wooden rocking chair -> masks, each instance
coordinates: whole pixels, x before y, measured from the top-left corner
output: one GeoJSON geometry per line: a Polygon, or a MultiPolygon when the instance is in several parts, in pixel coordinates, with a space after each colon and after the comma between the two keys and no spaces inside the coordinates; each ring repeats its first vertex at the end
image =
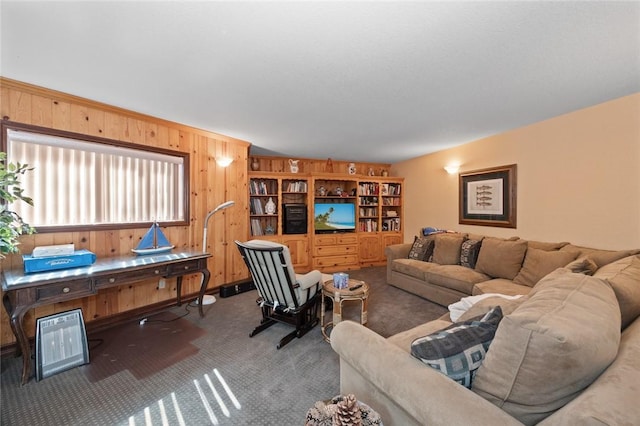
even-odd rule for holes
{"type": "Polygon", "coordinates": [[[286,323],[295,326],[295,330],[282,338],[276,347],[280,349],[295,337],[301,337],[318,324],[318,311],[321,294],[322,282],[325,277],[319,271],[315,270],[303,275],[294,272],[288,247],[274,242],[263,240],[252,240],[245,243],[235,241],[251,275],[259,296],[256,302],[261,308],[263,317],[260,324],[250,334],[251,338],[277,322],[286,323]]]}

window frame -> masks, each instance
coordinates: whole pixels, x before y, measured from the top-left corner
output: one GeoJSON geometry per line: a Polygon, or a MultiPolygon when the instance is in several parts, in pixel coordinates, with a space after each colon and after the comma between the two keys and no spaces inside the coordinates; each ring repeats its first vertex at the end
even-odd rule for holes
{"type": "MultiPolygon", "coordinates": [[[[81,141],[97,143],[136,150],[168,155],[182,158],[184,169],[183,189],[184,199],[182,207],[184,214],[184,219],[180,221],[158,222],[161,227],[190,226],[190,154],[186,152],[176,151],[164,148],[138,144],[62,130],[49,128],[6,120],[2,120],[0,148],[1,152],[7,152],[8,144],[8,130],[22,131],[74,139],[81,141]]],[[[37,233],[69,232],[98,231],[143,228],[153,225],[153,221],[148,222],[96,224],[87,225],[39,226],[35,228],[37,233]]],[[[34,206],[37,206],[38,200],[34,200],[34,206]]]]}

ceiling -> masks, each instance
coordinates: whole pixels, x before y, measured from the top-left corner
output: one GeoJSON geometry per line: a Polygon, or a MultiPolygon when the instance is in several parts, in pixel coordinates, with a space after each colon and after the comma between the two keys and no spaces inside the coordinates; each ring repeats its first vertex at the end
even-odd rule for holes
{"type": "Polygon", "coordinates": [[[249,141],[252,154],[393,163],[451,147],[640,91],[640,2],[491,2],[483,1],[461,2],[315,2],[115,1],[20,2],[0,1],[1,28],[0,75],[249,141]]]}

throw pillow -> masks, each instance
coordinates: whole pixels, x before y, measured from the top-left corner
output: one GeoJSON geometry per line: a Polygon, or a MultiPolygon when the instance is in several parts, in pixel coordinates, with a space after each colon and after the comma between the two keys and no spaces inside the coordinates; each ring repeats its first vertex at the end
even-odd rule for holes
{"type": "Polygon", "coordinates": [[[413,244],[408,254],[408,258],[411,259],[423,261],[427,261],[433,252],[434,242],[432,238],[419,237],[415,236],[413,244]]]}
{"type": "Polygon", "coordinates": [[[513,280],[520,270],[522,265],[527,247],[527,241],[523,240],[506,240],[487,237],[483,241],[476,265],[476,270],[495,278],[503,278],[513,280]]]}
{"type": "Polygon", "coordinates": [[[593,275],[598,268],[594,261],[587,257],[581,257],[566,265],[565,267],[575,273],[581,273],[587,275],[593,275]]]}
{"type": "Polygon", "coordinates": [[[468,388],[471,387],[475,374],[484,359],[502,316],[501,308],[497,306],[485,315],[463,323],[457,323],[435,333],[414,340],[411,345],[411,354],[429,366],[445,374],[450,378],[468,388]]]}
{"type": "Polygon", "coordinates": [[[621,323],[622,330],[630,324],[640,315],[640,255],[627,257],[604,266],[596,271],[594,276],[600,278],[605,279],[612,287],[619,304],[622,318],[621,323]]]}
{"type": "Polygon", "coordinates": [[[528,298],[512,313],[504,317],[492,343],[491,348],[476,375],[472,390],[526,425],[536,424],[575,398],[603,372],[616,357],[620,341],[620,311],[613,290],[604,280],[582,274],[576,274],[561,268],[544,277],[531,291],[528,298]]]}
{"type": "Polygon", "coordinates": [[[549,251],[533,248],[530,245],[525,256],[523,265],[517,276],[512,280],[515,283],[532,287],[541,279],[546,275],[558,268],[565,266],[576,258],[577,253],[573,252],[549,251]]]}
{"type": "Polygon", "coordinates": [[[460,265],[473,269],[475,269],[475,267],[482,242],[481,240],[467,240],[462,243],[461,248],[460,261],[460,265]]]}
{"type": "Polygon", "coordinates": [[[569,242],[544,242],[528,240],[528,248],[533,248],[548,251],[560,250],[563,247],[569,244],[569,242]]]}
{"type": "Polygon", "coordinates": [[[435,243],[433,253],[433,262],[442,265],[457,265],[460,261],[460,257],[461,247],[466,238],[466,234],[447,233],[445,234],[437,234],[435,237],[435,243]]]}
{"type": "Polygon", "coordinates": [[[622,250],[617,251],[596,249],[569,244],[559,249],[562,251],[575,251],[579,253],[578,256],[581,257],[587,256],[596,264],[598,268],[626,257],[638,254],[640,254],[640,249],[622,250]]]}

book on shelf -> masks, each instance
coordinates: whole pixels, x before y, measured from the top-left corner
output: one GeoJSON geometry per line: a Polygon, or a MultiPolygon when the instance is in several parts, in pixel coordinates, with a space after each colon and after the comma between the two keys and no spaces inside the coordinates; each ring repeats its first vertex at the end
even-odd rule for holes
{"type": "Polygon", "coordinates": [[[390,218],[386,219],[383,219],[382,224],[382,230],[385,231],[400,231],[400,219],[398,218],[390,218]]]}
{"type": "Polygon", "coordinates": [[[374,219],[365,219],[360,221],[359,227],[361,232],[376,232],[377,230],[377,221],[374,219]]]}
{"type": "Polygon", "coordinates": [[[307,182],[305,181],[292,181],[290,182],[289,182],[286,188],[286,192],[307,192],[307,182]]]}
{"type": "Polygon", "coordinates": [[[261,215],[265,213],[263,207],[262,202],[259,198],[254,198],[250,200],[250,214],[257,214],[261,215]]]}
{"type": "Polygon", "coordinates": [[[254,236],[260,236],[264,235],[262,228],[262,226],[260,221],[261,220],[253,218],[255,219],[251,219],[251,234],[254,236]]]}
{"type": "Polygon", "coordinates": [[[250,195],[266,195],[275,194],[277,191],[277,181],[267,181],[255,179],[251,179],[249,185],[250,195]]]}
{"type": "Polygon", "coordinates": [[[378,195],[379,187],[378,183],[372,183],[368,182],[366,183],[360,183],[359,186],[359,194],[362,195],[378,195]]]}

